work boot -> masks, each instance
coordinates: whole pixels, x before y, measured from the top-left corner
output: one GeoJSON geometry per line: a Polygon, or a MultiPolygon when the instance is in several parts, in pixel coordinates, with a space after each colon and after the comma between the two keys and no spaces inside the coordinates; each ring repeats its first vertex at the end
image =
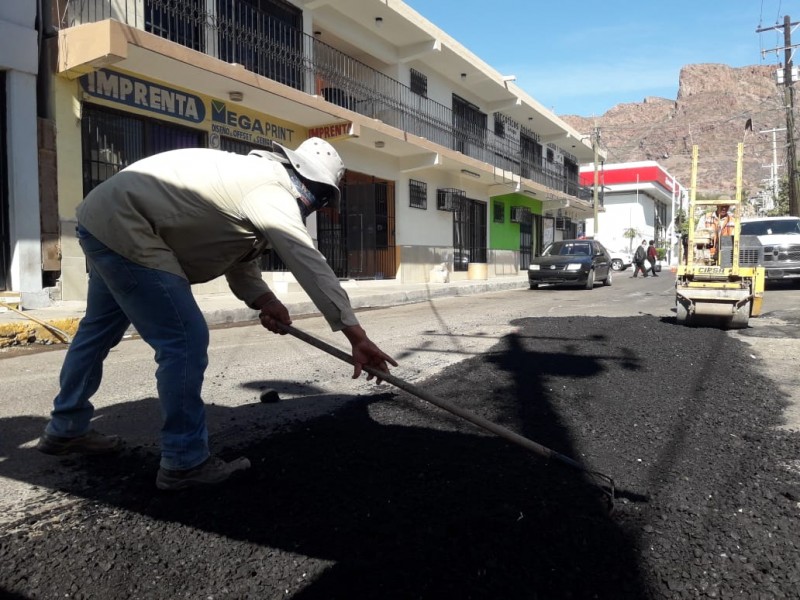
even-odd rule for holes
{"type": "Polygon", "coordinates": [[[123,441],[119,436],[102,434],[94,430],[91,430],[84,435],[70,438],[51,435],[46,433],[42,435],[36,447],[42,453],[50,455],[64,455],[74,453],[86,455],[98,455],[118,452],[123,446],[123,441]]]}
{"type": "Polygon", "coordinates": [[[169,491],[177,491],[195,487],[216,485],[225,481],[235,472],[248,469],[251,465],[250,460],[242,456],[228,463],[216,457],[212,456],[196,467],[186,470],[171,470],[161,467],[158,472],[156,480],[157,489],[169,491]]]}

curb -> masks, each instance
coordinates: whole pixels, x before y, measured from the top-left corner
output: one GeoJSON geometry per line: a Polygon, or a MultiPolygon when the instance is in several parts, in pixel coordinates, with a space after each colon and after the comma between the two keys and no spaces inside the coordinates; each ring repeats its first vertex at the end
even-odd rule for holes
{"type": "MultiPolygon", "coordinates": [[[[358,293],[352,289],[347,289],[351,304],[354,310],[427,302],[436,298],[464,296],[517,289],[528,289],[528,279],[515,278],[508,281],[494,279],[457,284],[426,284],[413,289],[382,291],[375,289],[358,293]]],[[[63,316],[48,318],[42,316],[42,311],[35,311],[39,317],[22,313],[19,320],[0,323],[0,348],[38,344],[47,345],[66,343],[62,334],[66,334],[72,340],[82,316],[63,316]]],[[[258,312],[246,306],[231,296],[197,297],[199,306],[209,326],[254,322],[258,320],[258,312]]],[[[293,317],[319,315],[319,310],[305,294],[295,294],[293,298],[279,297],[293,317]]],[[[73,307],[65,312],[78,312],[78,307],[73,307]]]]}

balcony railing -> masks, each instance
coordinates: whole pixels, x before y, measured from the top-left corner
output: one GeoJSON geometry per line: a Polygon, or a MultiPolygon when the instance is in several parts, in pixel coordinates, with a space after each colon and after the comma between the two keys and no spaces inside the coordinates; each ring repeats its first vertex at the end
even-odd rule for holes
{"type": "Polygon", "coordinates": [[[428,140],[509,172],[571,195],[580,197],[578,183],[565,175],[561,165],[548,163],[547,168],[521,153],[520,141],[499,136],[491,129],[480,129],[455,117],[451,108],[414,92],[407,86],[303,32],[267,15],[241,0],[220,0],[210,3],[205,0],[57,0],[62,28],[109,19],[113,19],[231,63],[238,63],[253,72],[310,94],[320,95],[330,102],[428,140]]]}

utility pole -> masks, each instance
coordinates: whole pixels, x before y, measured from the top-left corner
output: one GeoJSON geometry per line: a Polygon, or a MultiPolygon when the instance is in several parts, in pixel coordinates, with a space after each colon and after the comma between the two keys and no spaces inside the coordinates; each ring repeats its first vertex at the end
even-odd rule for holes
{"type": "Polygon", "coordinates": [[[593,238],[598,239],[599,224],[598,220],[599,190],[599,177],[598,168],[599,146],[599,130],[597,126],[595,126],[593,132],[592,140],[593,156],[594,177],[593,198],[593,238]]]}
{"type": "Polygon", "coordinates": [[[764,206],[764,210],[771,210],[775,205],[779,190],[778,175],[777,144],[777,138],[776,134],[781,131],[785,131],[785,128],[772,128],[774,129],[759,131],[760,134],[767,133],[772,133],[772,165],[763,165],[764,168],[770,168],[770,179],[771,201],[769,206],[764,206]]]}
{"type": "Polygon", "coordinates": [[[788,175],[789,179],[789,215],[800,216],[800,206],[797,201],[800,196],[800,186],[798,180],[796,150],[794,140],[794,118],[793,114],[794,102],[792,70],[791,25],[789,16],[784,16],[784,53],[785,57],[784,72],[784,84],[787,115],[786,119],[787,139],[787,160],[789,167],[788,175]]]}
{"type": "Polygon", "coordinates": [[[784,50],[784,65],[783,70],[784,96],[786,112],[787,167],[789,202],[789,214],[793,216],[800,216],[800,185],[794,136],[794,95],[792,71],[792,60],[793,48],[791,42],[791,28],[799,23],[792,23],[786,14],[783,25],[756,29],[758,33],[769,30],[782,28],[784,35],[784,48],[774,48],[772,51],[784,50]]]}

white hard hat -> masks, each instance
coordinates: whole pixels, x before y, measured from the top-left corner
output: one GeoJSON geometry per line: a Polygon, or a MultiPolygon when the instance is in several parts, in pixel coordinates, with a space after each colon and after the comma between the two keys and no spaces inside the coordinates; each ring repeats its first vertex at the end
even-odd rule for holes
{"type": "Polygon", "coordinates": [[[296,171],[303,177],[309,180],[326,184],[334,189],[334,194],[331,203],[335,208],[339,209],[341,193],[339,187],[340,182],[344,174],[345,169],[342,159],[336,150],[329,142],[317,137],[313,137],[304,141],[297,149],[293,151],[276,142],[272,142],[273,147],[279,152],[284,154],[296,171]]]}

